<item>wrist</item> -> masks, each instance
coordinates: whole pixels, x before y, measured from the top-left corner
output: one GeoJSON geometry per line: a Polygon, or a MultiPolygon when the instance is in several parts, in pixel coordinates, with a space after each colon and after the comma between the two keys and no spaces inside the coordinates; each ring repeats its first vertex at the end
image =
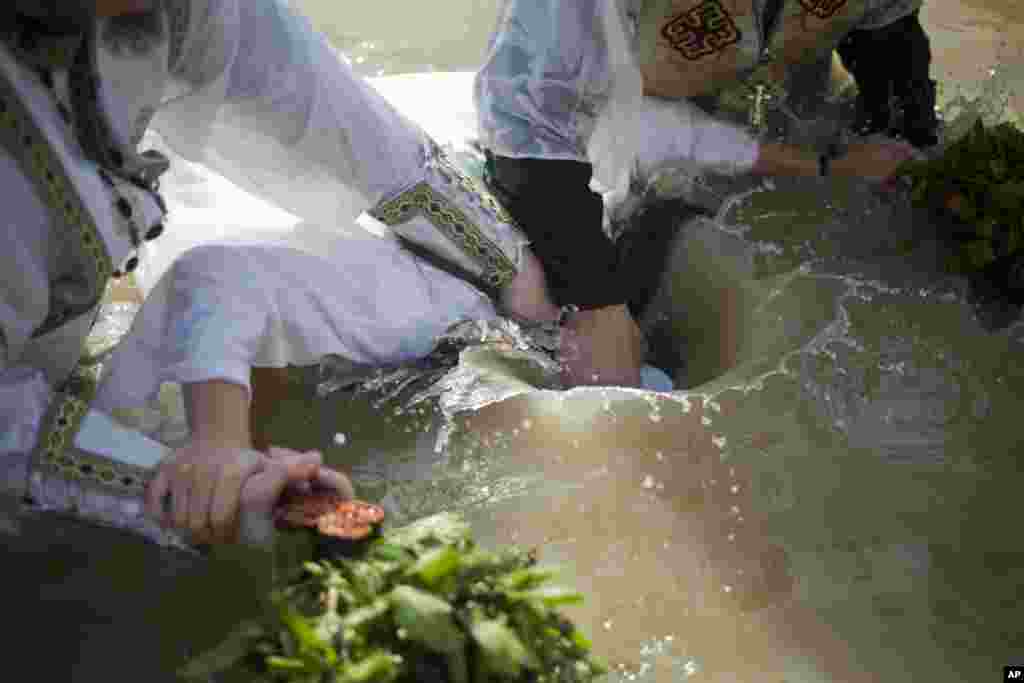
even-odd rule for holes
{"type": "Polygon", "coordinates": [[[187,414],[193,442],[199,442],[220,448],[252,448],[252,439],[250,425],[250,410],[248,389],[238,384],[217,380],[185,384],[184,390],[187,414]]]}
{"type": "Polygon", "coordinates": [[[772,143],[762,143],[759,149],[758,158],[753,168],[754,173],[762,175],[817,176],[820,172],[819,159],[811,156],[801,148],[791,145],[772,143]]]}

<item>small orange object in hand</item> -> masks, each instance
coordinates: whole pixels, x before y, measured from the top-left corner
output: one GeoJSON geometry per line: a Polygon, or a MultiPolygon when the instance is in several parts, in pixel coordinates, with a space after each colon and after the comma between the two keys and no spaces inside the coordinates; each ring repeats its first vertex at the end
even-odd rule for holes
{"type": "Polygon", "coordinates": [[[348,540],[359,540],[367,537],[372,533],[374,526],[382,522],[385,515],[382,507],[362,501],[346,499],[334,493],[317,492],[298,496],[290,500],[278,509],[277,522],[285,526],[314,528],[322,535],[348,540]]]}

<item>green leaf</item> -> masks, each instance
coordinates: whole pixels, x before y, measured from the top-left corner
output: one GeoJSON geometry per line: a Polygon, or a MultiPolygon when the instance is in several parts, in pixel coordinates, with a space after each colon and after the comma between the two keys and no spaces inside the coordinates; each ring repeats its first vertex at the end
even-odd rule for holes
{"type": "Polygon", "coordinates": [[[404,631],[405,638],[421,645],[434,652],[447,653],[460,650],[464,647],[465,637],[454,620],[452,606],[443,600],[415,587],[404,585],[393,589],[389,595],[391,609],[398,627],[404,631]]]}
{"type": "Polygon", "coordinates": [[[369,626],[382,620],[390,611],[390,602],[385,598],[379,598],[369,605],[349,611],[341,620],[341,628],[358,630],[367,628],[369,626]]]}
{"type": "Polygon", "coordinates": [[[378,651],[357,662],[343,666],[339,672],[338,683],[391,683],[399,678],[402,672],[402,657],[384,652],[378,651]]]}
{"type": "Polygon", "coordinates": [[[459,567],[462,556],[451,546],[443,546],[424,553],[406,572],[406,576],[417,577],[426,587],[435,588],[445,579],[453,575],[459,567]]]}
{"type": "Polygon", "coordinates": [[[584,599],[582,594],[578,592],[558,586],[552,586],[550,587],[542,587],[527,591],[509,593],[510,597],[521,600],[530,601],[537,601],[548,607],[554,607],[571,604],[578,604],[582,603],[584,599]]]}
{"type": "Polygon", "coordinates": [[[502,577],[501,582],[502,586],[511,590],[524,590],[536,587],[548,581],[556,576],[560,573],[561,568],[557,567],[528,567],[513,571],[502,577]]]}
{"type": "Polygon", "coordinates": [[[303,617],[288,606],[281,610],[280,619],[294,640],[297,647],[297,655],[312,666],[321,668],[333,666],[337,660],[337,655],[333,648],[320,636],[311,621],[303,617]]]}
{"type": "Polygon", "coordinates": [[[523,669],[535,670],[539,668],[539,662],[535,654],[529,651],[513,630],[500,620],[490,619],[476,622],[471,627],[472,637],[479,647],[487,670],[495,675],[514,679],[519,677],[523,669]]]}
{"type": "Polygon", "coordinates": [[[277,656],[268,656],[266,659],[266,665],[271,671],[284,672],[304,672],[308,671],[307,662],[301,659],[277,656]]]}

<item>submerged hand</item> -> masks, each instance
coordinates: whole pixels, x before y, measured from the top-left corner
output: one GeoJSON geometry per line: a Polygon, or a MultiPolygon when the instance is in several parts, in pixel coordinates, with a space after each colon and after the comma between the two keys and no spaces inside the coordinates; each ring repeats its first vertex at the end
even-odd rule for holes
{"type": "Polygon", "coordinates": [[[856,177],[887,187],[895,178],[898,171],[903,164],[917,155],[916,150],[908,143],[895,140],[887,140],[882,142],[865,142],[852,145],[845,155],[832,161],[832,170],[837,175],[856,177]]]}
{"type": "Polygon", "coordinates": [[[562,329],[562,378],[567,388],[582,385],[596,385],[637,387],[641,385],[640,371],[643,361],[643,335],[624,304],[577,312],[562,329]]]}

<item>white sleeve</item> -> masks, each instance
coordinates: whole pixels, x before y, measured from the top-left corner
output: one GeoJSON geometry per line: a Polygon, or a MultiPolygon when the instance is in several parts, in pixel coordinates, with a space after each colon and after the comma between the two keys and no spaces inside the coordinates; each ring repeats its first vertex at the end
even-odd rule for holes
{"type": "Polygon", "coordinates": [[[203,163],[249,191],[310,222],[344,228],[366,211],[405,237],[491,283],[502,284],[514,276],[525,239],[491,199],[448,164],[426,135],[393,107],[368,83],[356,75],[341,55],[283,0],[170,0],[172,88],[183,94],[164,105],[153,125],[175,151],[190,160],[203,163]]]}

